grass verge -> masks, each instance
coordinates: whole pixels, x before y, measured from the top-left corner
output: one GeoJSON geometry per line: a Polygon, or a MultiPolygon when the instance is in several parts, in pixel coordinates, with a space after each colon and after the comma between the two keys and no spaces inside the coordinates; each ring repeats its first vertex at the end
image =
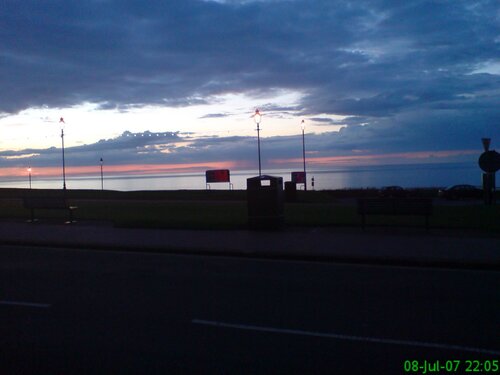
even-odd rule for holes
{"type": "MultiPolygon", "coordinates": [[[[243,229],[247,227],[247,206],[245,191],[179,191],[157,192],[131,192],[67,191],[70,203],[78,206],[75,216],[79,221],[106,221],[120,227],[195,229],[243,229]]],[[[285,223],[289,226],[305,227],[360,226],[360,218],[356,211],[354,199],[349,204],[338,193],[324,192],[300,192],[301,203],[285,203],[285,223]]],[[[500,206],[486,206],[479,204],[465,204],[443,205],[435,204],[433,214],[430,219],[430,227],[455,230],[468,230],[500,235],[500,206]]],[[[21,191],[10,191],[6,194],[0,190],[0,219],[29,219],[30,212],[22,207],[21,191]]],[[[369,216],[366,223],[370,226],[424,226],[424,218],[412,216],[369,216]]],[[[59,210],[39,210],[35,212],[40,219],[64,220],[66,212],[59,210]]],[[[48,191],[43,194],[55,194],[55,191],[48,191]]]]}

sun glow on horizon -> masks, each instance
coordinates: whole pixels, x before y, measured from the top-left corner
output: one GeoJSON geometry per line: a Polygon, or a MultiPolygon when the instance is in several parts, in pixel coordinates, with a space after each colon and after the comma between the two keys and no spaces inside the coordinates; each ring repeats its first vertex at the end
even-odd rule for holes
{"type": "MultiPolygon", "coordinates": [[[[480,150],[453,150],[451,151],[426,151],[398,153],[376,154],[353,155],[337,156],[323,156],[317,157],[315,156],[306,158],[307,164],[314,167],[333,166],[350,166],[373,165],[396,164],[402,164],[414,162],[447,162],[449,158],[472,155],[480,155],[480,150]]],[[[295,164],[299,165],[304,162],[302,158],[288,158],[286,159],[273,159],[269,161],[275,165],[286,165],[295,164]]]]}
{"type": "MultiPolygon", "coordinates": [[[[480,154],[480,150],[455,150],[451,151],[425,151],[417,152],[337,156],[307,157],[306,160],[308,168],[331,168],[345,166],[355,167],[360,166],[423,163],[435,163],[452,162],[463,156],[476,155],[480,154]]],[[[149,175],[175,173],[203,172],[208,169],[227,169],[235,171],[251,170],[255,168],[254,161],[214,161],[210,162],[149,164],[140,163],[136,164],[108,165],[104,164],[104,170],[107,176],[149,175]]],[[[284,159],[269,159],[265,168],[269,170],[278,169],[288,169],[292,170],[303,163],[303,158],[286,158],[284,159]]],[[[100,174],[100,166],[96,164],[91,166],[66,166],[66,175],[75,177],[94,176],[100,174]]],[[[31,165],[31,173],[34,178],[54,178],[62,175],[62,167],[38,167],[31,165]]],[[[28,168],[14,167],[2,167],[0,171],[0,178],[19,178],[27,175],[28,168]]]]}
{"type": "MultiPolygon", "coordinates": [[[[104,170],[107,175],[147,175],[167,173],[201,172],[210,169],[236,169],[247,168],[248,164],[231,161],[224,161],[220,162],[179,163],[175,164],[138,164],[108,165],[104,164],[104,170]]],[[[100,174],[100,164],[93,166],[68,166],[65,168],[66,176],[92,176],[100,174]]],[[[33,177],[49,178],[62,176],[62,167],[40,167],[32,166],[30,171],[33,177]]],[[[6,168],[0,168],[0,177],[21,177],[27,175],[27,168],[10,167],[6,168]]]]}

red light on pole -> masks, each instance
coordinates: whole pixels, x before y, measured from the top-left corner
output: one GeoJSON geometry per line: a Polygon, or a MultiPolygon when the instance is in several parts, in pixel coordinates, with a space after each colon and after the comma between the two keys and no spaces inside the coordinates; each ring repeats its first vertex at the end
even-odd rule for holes
{"type": "Polygon", "coordinates": [[[101,190],[104,190],[103,181],[103,159],[101,156],[100,160],[100,164],[101,180],[101,190]]]}
{"type": "Polygon", "coordinates": [[[31,172],[32,170],[30,166],[29,166],[27,170],[28,171],[29,179],[29,189],[33,188],[32,187],[32,181],[31,172]]]}
{"type": "Polygon", "coordinates": [[[257,125],[257,129],[258,141],[258,152],[259,172],[259,176],[261,176],[261,162],[260,143],[260,124],[262,116],[260,113],[260,112],[257,108],[253,116],[254,120],[257,125]]]}
{"type": "Polygon", "coordinates": [[[307,182],[306,167],[305,148],[305,121],[303,120],[301,121],[302,135],[303,155],[303,162],[304,182],[304,191],[307,191],[307,182]]]}

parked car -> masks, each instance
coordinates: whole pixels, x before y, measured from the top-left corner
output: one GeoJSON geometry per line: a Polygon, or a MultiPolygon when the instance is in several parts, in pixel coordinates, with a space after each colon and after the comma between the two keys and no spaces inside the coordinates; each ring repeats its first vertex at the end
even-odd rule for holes
{"type": "Polygon", "coordinates": [[[483,192],[482,190],[472,185],[462,184],[460,185],[455,185],[439,191],[439,196],[443,198],[451,200],[464,199],[481,199],[483,192]]]}
{"type": "Polygon", "coordinates": [[[398,198],[402,197],[406,197],[407,193],[405,189],[400,186],[386,186],[381,189],[379,193],[380,193],[380,196],[385,197],[398,197],[398,198]]]}

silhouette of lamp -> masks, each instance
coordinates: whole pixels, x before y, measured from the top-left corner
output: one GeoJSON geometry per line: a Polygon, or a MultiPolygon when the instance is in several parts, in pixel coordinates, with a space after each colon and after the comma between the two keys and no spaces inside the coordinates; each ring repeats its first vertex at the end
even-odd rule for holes
{"type": "Polygon", "coordinates": [[[305,121],[303,120],[301,121],[302,135],[302,143],[303,159],[303,163],[304,183],[304,191],[307,191],[307,186],[306,167],[305,148],[305,121]]]}
{"type": "Polygon", "coordinates": [[[101,181],[101,190],[104,190],[103,179],[103,159],[101,156],[100,161],[100,165],[101,181]]]}
{"type": "Polygon", "coordinates": [[[62,150],[62,161],[63,181],[63,190],[66,190],[66,184],[65,165],[65,156],[64,137],[64,128],[65,122],[63,118],[64,117],[61,117],[59,123],[60,125],[61,123],[61,130],[62,150]]]}
{"type": "Polygon", "coordinates": [[[256,108],[255,113],[253,116],[255,124],[256,122],[257,127],[258,145],[258,154],[259,172],[259,178],[261,175],[261,162],[260,143],[260,124],[262,116],[261,115],[258,109],[257,110],[256,108]]]}
{"type": "Polygon", "coordinates": [[[31,172],[32,170],[30,166],[29,166],[27,170],[28,171],[29,181],[29,189],[33,188],[32,187],[32,181],[31,172]]]}

